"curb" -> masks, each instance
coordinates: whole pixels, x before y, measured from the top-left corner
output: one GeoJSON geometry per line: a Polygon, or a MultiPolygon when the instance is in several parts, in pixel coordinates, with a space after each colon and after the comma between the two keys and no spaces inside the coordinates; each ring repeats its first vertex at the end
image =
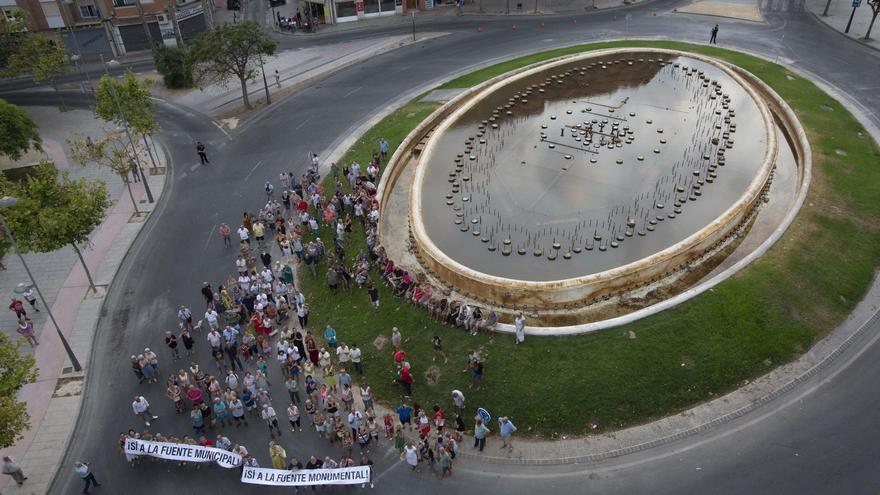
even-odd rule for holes
{"type": "MultiPolygon", "coordinates": [[[[101,321],[105,317],[107,301],[114,287],[120,269],[132,254],[133,249],[152,228],[167,204],[167,198],[173,190],[173,165],[166,144],[161,140],[153,138],[152,141],[165,157],[165,170],[163,186],[161,192],[147,218],[143,223],[113,272],[110,283],[105,292],[100,306],[98,318],[95,323],[93,338],[94,339],[101,321]]],[[[82,405],[92,386],[91,373],[86,372],[82,375],[84,379],[82,390],[80,394],[80,410],[69,437],[65,439],[66,443],[62,457],[62,461],[53,474],[47,493],[57,493],[57,485],[60,480],[60,474],[70,453],[74,437],[81,429],[81,425],[88,420],[82,413],[82,405]]],[[[97,346],[93,345],[89,356],[89,369],[95,361],[97,346]]]]}
{"type": "MultiPolygon", "coordinates": [[[[870,326],[880,320],[880,312],[873,310],[871,316],[841,343],[817,363],[774,390],[732,411],[690,428],[655,439],[597,453],[551,459],[519,459],[477,455],[464,452],[457,454],[463,459],[483,461],[489,463],[508,465],[558,465],[600,461],[635,453],[672,443],[705,432],[741,417],[783,396],[830,366],[865,333],[870,326]]],[[[509,60],[547,50],[540,50],[508,55],[468,67],[458,72],[444,77],[418,88],[383,105],[382,111],[365,120],[354,125],[340,138],[330,145],[325,162],[338,161],[357,139],[379,121],[421,94],[465,74],[509,60]]],[[[789,62],[782,62],[747,49],[729,48],[780,65],[792,72],[808,79],[843,105],[877,142],[880,130],[860,109],[860,104],[850,99],[821,78],[804,70],[792,67],[789,62]]],[[[845,321],[828,333],[822,341],[817,342],[799,358],[779,367],[751,381],[753,384],[786,366],[791,366],[807,360],[811,351],[832,337],[844,325],[845,321]]],[[[637,428],[655,424],[664,419],[685,415],[700,404],[688,409],[647,424],[633,427],[637,428]]],[[[641,38],[629,41],[665,41],[665,38],[641,38]]],[[[722,401],[740,388],[711,401],[722,401]]],[[[556,48],[579,45],[583,41],[556,46],[556,48]]],[[[880,284],[875,270],[873,286],[880,284]]],[[[618,38],[603,41],[628,41],[618,38]]],[[[320,169],[324,174],[329,165],[320,169]]]]}
{"type": "Polygon", "coordinates": [[[821,25],[825,28],[836,33],[841,36],[860,45],[876,51],[880,52],[880,47],[874,46],[865,42],[863,38],[850,36],[835,28],[828,23],[822,20],[822,17],[808,8],[803,9],[807,11],[816,23],[821,25]]]}

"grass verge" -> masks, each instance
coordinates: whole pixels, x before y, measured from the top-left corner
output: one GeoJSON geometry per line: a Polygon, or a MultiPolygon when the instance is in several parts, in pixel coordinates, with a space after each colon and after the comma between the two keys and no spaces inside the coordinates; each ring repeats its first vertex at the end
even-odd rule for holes
{"type": "MultiPolygon", "coordinates": [[[[759,76],[794,107],[813,145],[814,181],[806,203],[791,228],[766,256],[713,290],[675,308],[627,326],[588,336],[528,338],[523,346],[514,346],[513,336],[495,335],[466,336],[463,331],[443,326],[410,305],[394,299],[383,286],[381,311],[372,312],[366,291],[330,294],[321,271],[315,279],[305,274],[301,282],[312,309],[312,319],[319,330],[328,322],[337,329],[341,341],[358,344],[364,352],[365,375],[381,400],[390,404],[402,400],[400,387],[392,383],[394,372],[390,352],[376,350],[371,343],[380,334],[388,336],[393,325],[401,328],[415,373],[414,399],[427,407],[435,403],[450,408],[449,390],[463,389],[470,407],[485,407],[494,415],[510,415],[522,432],[546,437],[613,430],[667,416],[727,392],[781,364],[794,359],[846,317],[865,293],[880,259],[880,205],[874,193],[880,189],[880,154],[860,124],[835,100],[808,81],[778,65],[742,53],[684,43],[633,41],[584,45],[530,55],[479,70],[446,83],[443,88],[468,87],[518,67],[562,55],[603,48],[626,46],[675,48],[709,55],[735,64],[759,76]],[[480,349],[486,362],[485,376],[481,384],[473,384],[464,369],[470,349],[480,349]],[[441,336],[449,363],[432,362],[431,337],[441,336]],[[434,364],[440,382],[429,386],[423,374],[434,364]]],[[[393,151],[409,131],[437,106],[411,102],[374,126],[342,159],[366,163],[380,136],[388,139],[393,151]]],[[[346,251],[351,255],[364,247],[363,232],[356,231],[346,251]]]]}

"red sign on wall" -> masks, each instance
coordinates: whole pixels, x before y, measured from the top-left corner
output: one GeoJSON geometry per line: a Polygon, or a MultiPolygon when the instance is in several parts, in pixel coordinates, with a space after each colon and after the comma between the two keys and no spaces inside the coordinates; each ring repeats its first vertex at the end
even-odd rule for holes
{"type": "Polygon", "coordinates": [[[355,4],[357,13],[358,12],[364,12],[364,3],[362,2],[356,2],[355,4]]]}

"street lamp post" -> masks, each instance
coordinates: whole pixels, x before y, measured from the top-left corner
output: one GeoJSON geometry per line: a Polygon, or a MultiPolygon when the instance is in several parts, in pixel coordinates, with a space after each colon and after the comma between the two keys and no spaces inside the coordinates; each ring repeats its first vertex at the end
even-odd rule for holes
{"type": "Polygon", "coordinates": [[[263,80],[266,97],[266,103],[267,105],[271,104],[270,96],[264,67],[263,62],[262,56],[263,55],[259,54],[259,59],[261,67],[261,71],[263,80]]]}
{"type": "MultiPolygon", "coordinates": [[[[9,227],[6,222],[4,217],[0,214],[0,225],[4,230],[9,241],[25,269],[33,287],[39,296],[55,328],[59,338],[76,372],[82,371],[82,367],[61,331],[59,326],[52,312],[50,307],[37,284],[30,270],[21,253],[9,227]]],[[[17,204],[17,199],[9,196],[0,198],[0,208],[8,208],[17,204]]]]}
{"type": "MultiPolygon", "coordinates": [[[[144,174],[137,156],[137,150],[129,130],[125,114],[116,94],[115,86],[111,80],[110,89],[111,95],[123,121],[125,122],[124,128],[134,154],[135,165],[137,168],[142,180],[147,198],[150,203],[154,203],[154,199],[150,189],[146,175],[144,174]]],[[[104,60],[103,54],[99,54],[100,58],[105,71],[105,74],[112,79],[109,72],[108,65],[104,60]]]]}

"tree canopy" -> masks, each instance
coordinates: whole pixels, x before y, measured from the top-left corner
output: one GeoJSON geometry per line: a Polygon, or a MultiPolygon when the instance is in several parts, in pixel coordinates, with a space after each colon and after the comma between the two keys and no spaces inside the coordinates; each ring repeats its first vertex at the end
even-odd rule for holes
{"type": "Polygon", "coordinates": [[[33,356],[19,353],[19,346],[8,339],[5,334],[0,333],[0,448],[5,448],[11,446],[21,437],[20,433],[24,430],[29,429],[29,422],[30,418],[26,410],[26,403],[17,401],[16,397],[18,392],[23,386],[36,380],[37,372],[34,366],[35,361],[33,356]]]}
{"type": "Polygon", "coordinates": [[[141,81],[129,70],[124,75],[122,81],[104,75],[99,81],[95,90],[96,104],[93,111],[102,119],[122,125],[126,125],[140,134],[152,134],[160,129],[155,117],[155,105],[149,90],[150,80],[141,81]]]}
{"type": "Polygon", "coordinates": [[[201,32],[190,46],[195,81],[201,86],[213,83],[226,85],[233,80],[237,80],[241,86],[243,102],[247,108],[251,108],[246,86],[248,81],[254,78],[262,57],[274,54],[277,44],[256,22],[248,21],[236,24],[224,24],[213,30],[201,32]]]}
{"type": "Polygon", "coordinates": [[[0,179],[0,196],[14,196],[18,201],[16,205],[3,211],[4,215],[22,252],[50,252],[69,245],[74,249],[82,262],[91,286],[95,288],[90,273],[83,260],[77,244],[87,241],[91,232],[101,223],[111,203],[104,182],[99,180],[90,181],[83,178],[72,180],[66,171],[60,173],[50,163],[42,163],[35,167],[35,172],[19,183],[0,179]]]}
{"type": "Polygon", "coordinates": [[[41,149],[41,139],[37,125],[28,113],[18,107],[0,99],[0,154],[4,155],[13,160],[17,160],[31,148],[41,149]]]}
{"type": "Polygon", "coordinates": [[[18,47],[9,55],[7,73],[13,75],[31,74],[36,82],[43,83],[52,81],[55,76],[65,72],[69,67],[69,60],[67,50],[63,44],[40,33],[29,33],[20,38],[18,47]]]}

